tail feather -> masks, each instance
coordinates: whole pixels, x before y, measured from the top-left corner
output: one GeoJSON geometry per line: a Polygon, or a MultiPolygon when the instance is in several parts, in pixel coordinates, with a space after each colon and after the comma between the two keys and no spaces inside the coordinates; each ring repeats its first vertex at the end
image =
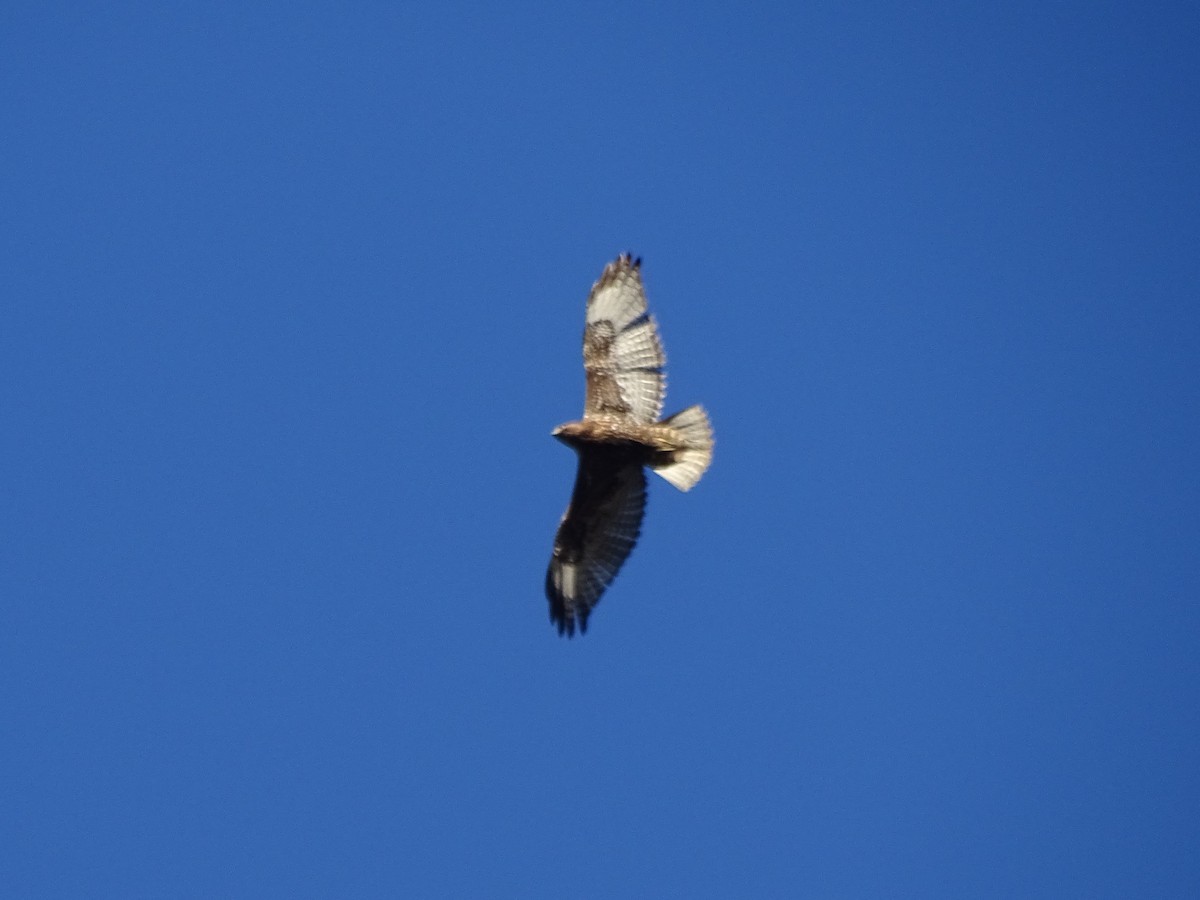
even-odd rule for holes
{"type": "Polygon", "coordinates": [[[682,491],[688,491],[697,483],[711,463],[714,443],[712,425],[703,407],[694,405],[665,420],[662,424],[671,426],[678,431],[682,447],[674,452],[664,464],[652,466],[654,471],[682,491]]]}

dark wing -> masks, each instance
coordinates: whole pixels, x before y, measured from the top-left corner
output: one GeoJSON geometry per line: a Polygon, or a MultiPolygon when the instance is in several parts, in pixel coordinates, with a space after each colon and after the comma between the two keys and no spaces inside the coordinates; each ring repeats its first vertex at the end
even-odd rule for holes
{"type": "Polygon", "coordinates": [[[587,384],[584,417],[613,416],[626,417],[642,423],[656,422],[660,414],[665,394],[665,357],[653,318],[647,312],[647,302],[639,272],[640,262],[626,254],[609,264],[593,287],[588,300],[583,352],[587,384]]]}
{"type": "Polygon", "coordinates": [[[561,634],[573,636],[577,623],[581,633],[586,631],[588,615],[631,552],[639,536],[646,500],[646,483],[642,465],[627,454],[603,447],[581,448],[576,482],[570,503],[557,532],[546,580],[546,591],[550,604],[550,616],[561,634]]]}

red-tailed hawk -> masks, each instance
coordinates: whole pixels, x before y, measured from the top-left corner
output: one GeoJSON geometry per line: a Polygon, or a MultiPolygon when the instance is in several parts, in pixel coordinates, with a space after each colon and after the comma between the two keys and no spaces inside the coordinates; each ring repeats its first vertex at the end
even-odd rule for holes
{"type": "Polygon", "coordinates": [[[588,616],[629,555],[639,535],[646,501],[645,465],[684,492],[696,484],[712,460],[713,432],[705,411],[698,404],[659,422],[665,391],[665,357],[653,317],[649,316],[638,260],[624,254],[607,266],[588,297],[583,351],[587,387],[583,419],[558,426],[552,434],[578,452],[578,472],[571,500],[558,529],[545,584],[552,619],[561,635],[586,631],[588,616]]]}

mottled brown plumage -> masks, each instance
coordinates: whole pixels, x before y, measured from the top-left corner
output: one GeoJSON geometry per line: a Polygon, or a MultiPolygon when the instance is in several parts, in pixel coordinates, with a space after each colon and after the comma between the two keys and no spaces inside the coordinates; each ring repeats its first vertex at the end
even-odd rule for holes
{"type": "Polygon", "coordinates": [[[646,485],[643,467],[648,466],[684,492],[694,486],[711,462],[713,441],[710,422],[701,406],[693,406],[659,422],[665,391],[665,357],[653,318],[649,315],[640,273],[640,262],[625,254],[607,266],[589,295],[583,344],[586,390],[584,418],[557,427],[552,434],[578,451],[579,464],[572,498],[558,529],[546,580],[551,618],[562,635],[586,631],[589,614],[630,553],[639,535],[645,507],[646,485]]]}

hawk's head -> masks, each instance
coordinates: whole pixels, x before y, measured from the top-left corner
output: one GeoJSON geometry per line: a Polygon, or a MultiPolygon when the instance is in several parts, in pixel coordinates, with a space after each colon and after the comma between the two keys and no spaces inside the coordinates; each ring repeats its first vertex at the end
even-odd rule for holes
{"type": "Polygon", "coordinates": [[[554,428],[551,435],[571,447],[576,448],[580,444],[584,429],[581,422],[568,422],[554,428]]]}

